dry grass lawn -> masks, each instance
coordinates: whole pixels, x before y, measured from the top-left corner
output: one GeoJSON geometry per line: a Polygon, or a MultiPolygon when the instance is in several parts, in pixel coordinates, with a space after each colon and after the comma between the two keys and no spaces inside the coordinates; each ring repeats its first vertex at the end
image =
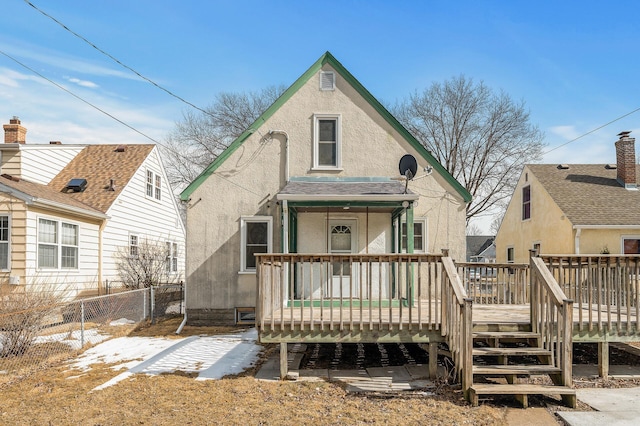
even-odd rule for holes
{"type": "MultiPolygon", "coordinates": [[[[85,373],[70,370],[63,365],[38,372],[19,382],[3,387],[0,408],[0,424],[21,425],[170,425],[178,424],[197,425],[219,424],[248,425],[315,424],[363,424],[496,425],[505,424],[506,409],[489,406],[471,407],[462,398],[459,392],[444,385],[433,397],[418,393],[396,394],[392,396],[359,395],[349,394],[337,384],[326,382],[267,382],[254,380],[253,371],[220,380],[197,381],[183,374],[170,374],[157,376],[135,375],[131,379],[99,391],[91,392],[94,388],[120,373],[101,363],[85,373]]],[[[139,336],[173,336],[179,322],[174,320],[136,330],[130,334],[139,336]]],[[[218,334],[232,329],[185,327],[182,336],[197,334],[218,334]]]]}

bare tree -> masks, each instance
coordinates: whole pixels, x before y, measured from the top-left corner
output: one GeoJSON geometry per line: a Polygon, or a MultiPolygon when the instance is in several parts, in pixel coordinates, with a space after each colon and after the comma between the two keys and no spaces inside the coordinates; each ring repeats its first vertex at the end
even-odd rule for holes
{"type": "Polygon", "coordinates": [[[515,102],[504,92],[495,93],[482,82],[478,83],[461,75],[441,83],[434,83],[422,93],[415,93],[392,109],[396,117],[473,196],[473,201],[467,208],[467,220],[482,213],[492,212],[506,201],[511,195],[524,164],[540,160],[544,145],[542,132],[529,122],[529,114],[523,101],[515,102]]]}
{"type": "Polygon", "coordinates": [[[285,90],[284,86],[272,86],[258,92],[240,93],[221,93],[217,95],[213,104],[206,109],[206,113],[198,113],[190,111],[185,112],[181,121],[177,122],[175,128],[167,137],[162,149],[170,182],[174,188],[180,189],[195,179],[228,145],[251,125],[285,90]]]}
{"type": "Polygon", "coordinates": [[[468,224],[466,228],[466,235],[469,236],[480,236],[482,235],[482,231],[478,225],[474,224],[468,224]]]}
{"type": "Polygon", "coordinates": [[[169,271],[171,259],[165,242],[141,239],[133,252],[134,247],[121,247],[119,251],[115,254],[116,261],[116,265],[120,278],[127,287],[132,288],[146,288],[159,284],[169,283],[175,280],[169,271]]]}

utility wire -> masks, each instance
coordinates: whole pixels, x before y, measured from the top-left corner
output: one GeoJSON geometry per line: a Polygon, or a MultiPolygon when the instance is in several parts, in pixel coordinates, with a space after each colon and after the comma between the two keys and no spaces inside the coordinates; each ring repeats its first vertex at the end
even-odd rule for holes
{"type": "Polygon", "coordinates": [[[543,156],[558,149],[578,140],[607,126],[628,116],[640,111],[640,107],[634,110],[621,116],[610,121],[609,122],[589,131],[589,132],[583,134],[548,151],[542,154],[543,156]]]}
{"type": "Polygon", "coordinates": [[[55,18],[40,9],[28,0],[23,1],[42,14],[55,22],[67,31],[88,44],[96,50],[108,57],[121,66],[130,71],[151,84],[184,103],[210,116],[210,113],[179,96],[143,75],[95,45],[84,37],[77,33],[55,18]]]}
{"type": "Polygon", "coordinates": [[[86,100],[45,76],[1,50],[0,49],[0,54],[1,54],[28,70],[45,80],[71,95],[81,101],[118,122],[139,134],[157,144],[161,144],[151,137],[140,131],[109,113],[86,100]]]}

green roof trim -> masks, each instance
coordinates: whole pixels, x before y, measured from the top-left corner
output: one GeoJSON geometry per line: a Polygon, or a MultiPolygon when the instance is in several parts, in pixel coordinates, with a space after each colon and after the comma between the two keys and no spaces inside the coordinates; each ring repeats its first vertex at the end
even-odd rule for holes
{"type": "Polygon", "coordinates": [[[256,119],[254,123],[237,138],[192,182],[181,192],[180,199],[187,202],[191,195],[236,149],[283,105],[314,75],[326,64],[331,65],[395,130],[455,189],[465,202],[471,202],[472,196],[431,154],[418,140],[413,137],[382,104],[331,54],[328,50],[304,73],[261,115],[256,119]]]}

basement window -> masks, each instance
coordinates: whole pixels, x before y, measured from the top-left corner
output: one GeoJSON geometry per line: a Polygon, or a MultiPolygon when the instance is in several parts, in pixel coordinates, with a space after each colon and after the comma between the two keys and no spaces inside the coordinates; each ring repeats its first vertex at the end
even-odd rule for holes
{"type": "Polygon", "coordinates": [[[249,307],[237,307],[236,310],[236,324],[251,324],[251,325],[255,324],[256,319],[255,308],[249,307]]]}

